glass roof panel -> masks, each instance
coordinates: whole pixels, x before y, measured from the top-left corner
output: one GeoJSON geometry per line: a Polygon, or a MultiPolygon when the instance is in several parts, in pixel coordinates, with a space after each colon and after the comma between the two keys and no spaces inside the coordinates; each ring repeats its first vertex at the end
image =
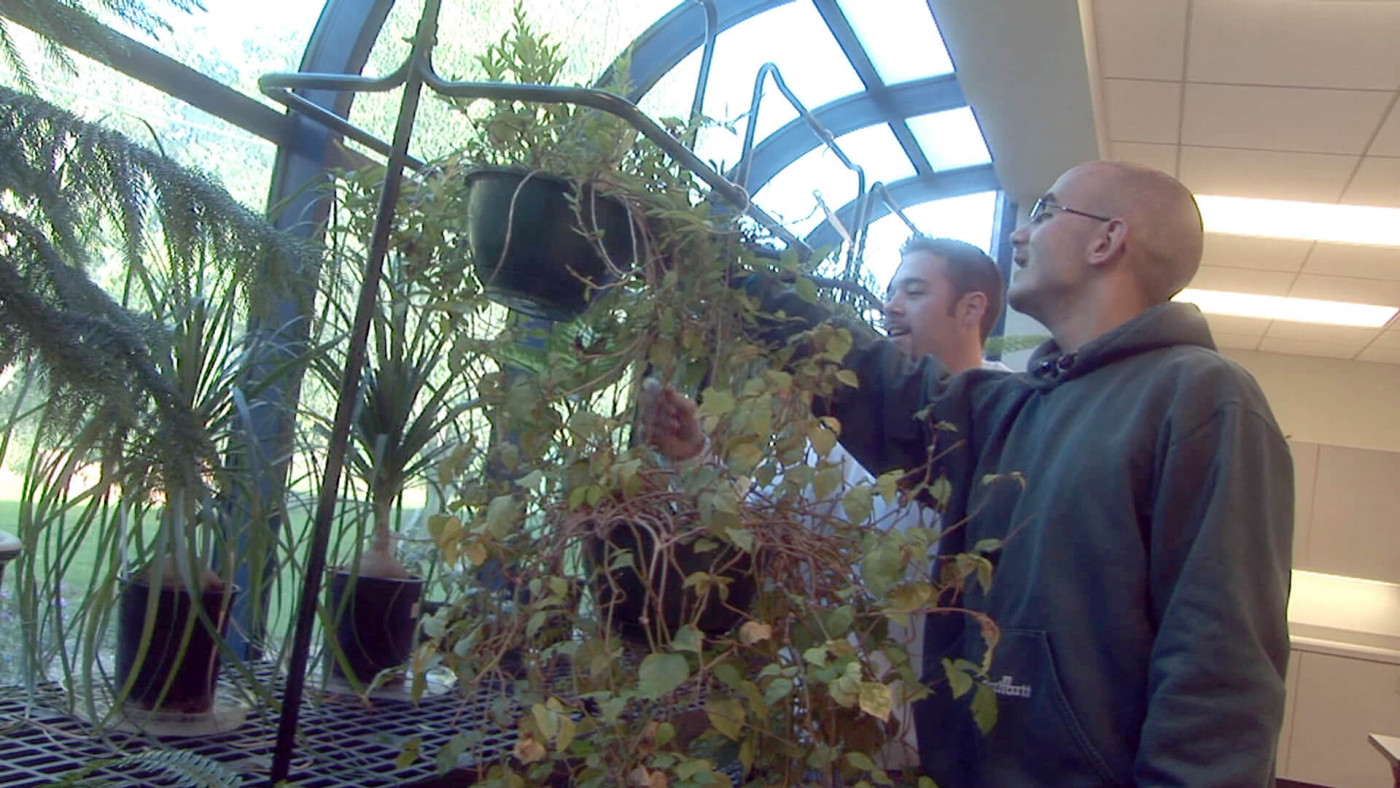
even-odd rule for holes
{"type": "Polygon", "coordinates": [[[953,73],[954,69],[935,20],[925,0],[838,0],[838,4],[880,77],[888,85],[918,79],[953,73]]]}
{"type": "MultiPolygon", "coordinates": [[[[640,34],[677,5],[677,0],[523,0],[526,21],[559,48],[567,63],[559,78],[560,84],[590,85],[640,34]]],[[[475,59],[508,32],[513,22],[513,2],[496,0],[478,3],[444,3],[438,25],[442,31],[454,31],[453,35],[440,34],[433,52],[434,67],[444,78],[458,80],[485,78],[475,59]]],[[[395,3],[374,46],[364,71],[366,75],[382,75],[393,72],[407,57],[423,4],[421,0],[395,3]]],[[[457,148],[464,119],[444,102],[431,98],[421,103],[410,152],[426,161],[457,148]]],[[[385,140],[390,140],[402,92],[397,90],[386,93],[357,95],[351,115],[354,122],[385,140]]]]}
{"type": "MultiPolygon", "coordinates": [[[[718,35],[703,111],[709,118],[732,125],[732,129],[717,127],[703,130],[696,143],[696,154],[727,169],[738,162],[756,75],[763,63],[774,62],[787,86],[809,110],[864,89],[863,84],[810,0],[797,0],[755,16],[718,35]]],[[[697,48],[659,82],[640,103],[653,115],[686,116],[693,93],[700,54],[697,48]]],[[[768,78],[758,116],[755,144],[798,116],[796,112],[768,78]]]]}
{"type": "Polygon", "coordinates": [[[154,7],[173,29],[154,37],[133,29],[99,4],[91,4],[94,16],[118,31],[214,79],[279,110],[284,107],[259,93],[256,80],[266,72],[297,70],[326,0],[206,0],[205,9],[183,14],[158,5],[154,7]]]}
{"type": "Polygon", "coordinates": [[[934,169],[940,171],[989,163],[991,159],[979,126],[970,108],[961,108],[908,118],[906,122],[934,169]]]}
{"type": "MultiPolygon", "coordinates": [[[[85,120],[119,132],[135,142],[162,153],[178,163],[209,175],[245,206],[257,212],[263,211],[276,148],[272,143],[96,61],[75,52],[71,56],[77,74],[70,74],[45,53],[45,44],[29,30],[12,24],[9,30],[19,53],[29,69],[39,97],[85,120]]],[[[0,68],[0,83],[18,89],[17,78],[8,67],[0,68]]]]}
{"type": "MultiPolygon", "coordinates": [[[[997,192],[983,192],[917,204],[905,209],[905,213],[921,232],[932,237],[945,237],[965,241],[988,252],[991,247],[997,192]]],[[[899,249],[911,234],[907,226],[895,214],[890,214],[869,225],[863,259],[865,269],[873,276],[877,293],[883,294],[900,262],[899,249]]]]}
{"type": "MultiPolygon", "coordinates": [[[[804,155],[775,175],[754,195],[753,200],[801,237],[817,226],[826,217],[817,200],[835,212],[856,197],[858,190],[857,175],[843,165],[827,147],[822,145],[804,155]]],[[[878,180],[887,183],[914,176],[915,168],[903,151],[888,124],[875,124],[838,137],[836,143],[848,157],[865,171],[867,187],[878,180]]]]}

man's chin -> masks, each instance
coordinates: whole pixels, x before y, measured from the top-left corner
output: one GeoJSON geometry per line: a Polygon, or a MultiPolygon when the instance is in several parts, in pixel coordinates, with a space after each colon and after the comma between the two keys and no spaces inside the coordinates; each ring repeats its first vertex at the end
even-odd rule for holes
{"type": "Polygon", "coordinates": [[[900,335],[892,338],[892,341],[895,345],[905,356],[912,356],[912,346],[908,335],[900,335]]]}

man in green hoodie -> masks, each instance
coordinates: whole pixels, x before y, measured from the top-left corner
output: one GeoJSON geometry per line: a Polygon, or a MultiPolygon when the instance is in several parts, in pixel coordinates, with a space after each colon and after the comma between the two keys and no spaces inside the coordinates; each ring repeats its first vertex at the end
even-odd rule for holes
{"type": "MultiPolygon", "coordinates": [[[[846,362],[860,382],[824,405],[842,424],[841,443],[872,473],[915,468],[937,455],[954,488],[942,522],[957,525],[939,544],[947,554],[999,539],[991,589],[968,586],[958,604],[988,613],[1002,629],[986,684],[998,695],[998,722],[984,737],[965,708],[972,692],[955,701],[942,682],[942,657],[981,660],[986,647],[977,623],[951,615],[927,617],[923,675],[935,690],[916,712],[922,769],[942,786],[1269,786],[1283,712],[1293,508],[1292,466],[1289,451],[1260,389],[1245,370],[1216,352],[1206,322],[1194,306],[1169,301],[1196,273],[1204,241],[1200,215],[1190,192],[1169,175],[1137,165],[1097,161],[1065,172],[1011,236],[1017,269],[1007,294],[1011,305],[1046,324],[1054,338],[1036,351],[1025,375],[970,370],[954,377],[932,356],[912,363],[890,340],[860,331],[846,362]],[[986,482],[1016,474],[1025,484],[986,482]]],[[[776,333],[792,335],[827,315],[771,281],[753,279],[748,286],[768,313],[789,318],[776,333]]]]}

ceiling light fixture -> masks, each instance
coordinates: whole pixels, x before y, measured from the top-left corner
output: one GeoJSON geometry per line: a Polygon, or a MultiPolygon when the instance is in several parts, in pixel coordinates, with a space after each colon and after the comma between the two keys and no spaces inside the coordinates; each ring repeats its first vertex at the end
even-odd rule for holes
{"type": "Polygon", "coordinates": [[[1240,317],[1373,328],[1382,327],[1392,319],[1400,308],[1395,307],[1323,300],[1207,290],[1188,288],[1177,295],[1174,300],[1196,304],[1205,313],[1240,317]]]}
{"type": "Polygon", "coordinates": [[[1400,208],[1331,204],[1208,195],[1198,195],[1197,199],[1207,232],[1228,234],[1367,245],[1400,246],[1400,208]]]}

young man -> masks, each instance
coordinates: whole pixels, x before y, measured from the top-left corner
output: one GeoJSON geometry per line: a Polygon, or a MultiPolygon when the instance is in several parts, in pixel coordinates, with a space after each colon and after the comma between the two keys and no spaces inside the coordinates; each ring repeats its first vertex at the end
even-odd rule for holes
{"type": "MultiPolygon", "coordinates": [[[[1018,269],[1008,293],[1010,304],[1046,324],[1054,337],[1033,355],[1029,374],[1009,375],[970,371],[955,377],[929,356],[912,366],[891,342],[862,335],[846,361],[861,383],[828,405],[843,424],[843,444],[873,472],[924,464],[930,444],[949,448],[945,469],[955,487],[943,522],[956,525],[940,547],[960,552],[986,539],[1002,539],[991,589],[968,588],[958,604],[989,614],[1002,628],[988,681],[999,696],[997,724],[985,738],[978,733],[964,707],[939,684],[941,656],[981,659],[985,648],[976,624],[950,616],[931,616],[926,624],[924,675],[936,691],[918,710],[921,767],[943,786],[1088,786],[1092,785],[1269,786],[1283,711],[1293,507],[1292,466],[1288,448],[1256,383],[1242,368],[1215,352],[1205,320],[1193,306],[1169,302],[1199,267],[1204,231],[1190,191],[1168,175],[1136,165],[1095,161],[1064,173],[1011,237],[1018,269]],[[1016,472],[1025,483],[986,483],[1016,472]],[[952,422],[957,433],[932,428],[935,421],[952,422]]],[[[768,282],[754,282],[769,311],[821,320],[825,315],[768,282]]]]}
{"type": "MultiPolygon", "coordinates": [[[[891,341],[913,360],[932,353],[952,374],[976,368],[1011,371],[999,362],[983,360],[982,350],[1002,311],[1004,284],[999,268],[987,254],[973,245],[957,240],[915,235],[900,248],[901,261],[887,289],[884,307],[886,328],[891,341]]],[[[649,433],[654,446],[672,461],[690,460],[703,450],[705,440],[695,413],[696,404],[673,389],[661,389],[651,417],[661,423],[649,433]]],[[[882,754],[881,765],[887,769],[917,768],[918,752],[912,707],[901,703],[895,712],[897,734],[882,754]]],[[[882,528],[936,527],[937,513],[915,504],[894,511],[877,496],[871,522],[882,528]]],[[[838,444],[825,460],[842,466],[847,484],[853,486],[873,479],[870,473],[838,444]]],[[[890,633],[905,646],[917,670],[921,660],[922,626],[909,633],[897,627],[890,633]]],[[[839,501],[845,487],[831,498],[839,501]]]]}

